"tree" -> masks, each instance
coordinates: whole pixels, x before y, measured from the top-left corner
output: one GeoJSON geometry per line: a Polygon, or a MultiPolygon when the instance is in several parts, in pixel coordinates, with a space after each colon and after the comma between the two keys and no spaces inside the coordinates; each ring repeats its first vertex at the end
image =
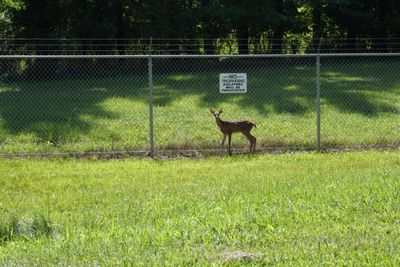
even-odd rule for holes
{"type": "Polygon", "coordinates": [[[346,48],[349,51],[354,51],[356,48],[356,39],[359,37],[364,36],[368,34],[368,32],[373,32],[372,28],[374,27],[373,18],[374,16],[372,7],[375,0],[340,0],[342,1],[329,0],[326,9],[327,15],[333,19],[336,25],[338,25],[346,38],[346,48]]]}
{"type": "Polygon", "coordinates": [[[10,38],[14,36],[14,33],[12,25],[12,14],[14,11],[16,12],[23,8],[24,3],[22,1],[16,0],[3,0],[0,4],[0,37],[10,38]]]}
{"type": "MultiPolygon", "coordinates": [[[[164,41],[164,46],[180,53],[201,48],[193,42],[197,41],[205,43],[201,49],[207,53],[212,53],[215,49],[215,45],[225,39],[235,42],[239,53],[243,54],[261,52],[270,52],[281,53],[288,38],[295,36],[311,36],[311,48],[315,51],[321,37],[328,38],[343,38],[344,46],[337,40],[331,47],[344,48],[350,51],[368,45],[360,39],[374,37],[381,38],[373,40],[372,47],[379,49],[386,49],[391,47],[383,38],[400,36],[400,2],[396,0],[231,0],[60,0],[2,0],[0,4],[0,35],[4,37],[41,38],[77,38],[94,39],[98,38],[117,39],[108,43],[116,49],[112,51],[122,54],[126,53],[125,38],[174,38],[174,41],[164,41]]],[[[49,48],[36,44],[28,48],[40,53],[49,48]]],[[[80,43],[82,49],[101,49],[80,43]]]]}

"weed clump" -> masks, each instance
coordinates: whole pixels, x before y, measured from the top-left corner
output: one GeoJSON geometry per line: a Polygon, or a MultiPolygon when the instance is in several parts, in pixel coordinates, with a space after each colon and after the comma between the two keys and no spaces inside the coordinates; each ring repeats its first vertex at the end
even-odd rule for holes
{"type": "Polygon", "coordinates": [[[41,214],[36,214],[32,217],[20,217],[20,218],[13,216],[1,216],[0,223],[0,244],[1,244],[21,238],[28,239],[28,240],[35,239],[41,237],[50,237],[53,232],[53,227],[50,219],[45,217],[41,214]]]}

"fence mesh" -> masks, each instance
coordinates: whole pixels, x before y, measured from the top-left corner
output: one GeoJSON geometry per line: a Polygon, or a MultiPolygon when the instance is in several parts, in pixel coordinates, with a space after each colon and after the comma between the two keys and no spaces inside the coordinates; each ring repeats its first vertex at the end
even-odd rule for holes
{"type": "MultiPolygon", "coordinates": [[[[257,138],[257,149],[282,148],[316,148],[317,84],[316,55],[299,56],[280,55],[250,56],[152,56],[152,73],[149,73],[149,56],[89,57],[42,57],[38,56],[24,57],[3,56],[0,60],[0,154],[23,153],[146,151],[150,150],[150,90],[154,97],[154,142],[156,151],[175,149],[219,149],[223,136],[208,108],[224,109],[221,119],[232,120],[247,119],[256,122],[258,128],[252,132],[257,138]],[[245,73],[247,77],[247,92],[234,94],[220,93],[220,73],[245,73]]],[[[400,145],[400,76],[400,56],[394,54],[390,56],[346,56],[321,55],[320,79],[321,147],[400,145]]],[[[246,149],[249,141],[240,134],[234,134],[232,143],[234,149],[246,149]]]]}
{"type": "MultiPolygon", "coordinates": [[[[155,72],[154,80],[155,106],[155,138],[158,149],[219,148],[223,136],[218,127],[213,116],[207,112],[207,108],[223,109],[222,120],[236,120],[245,119],[254,121],[257,125],[257,130],[253,130],[258,139],[259,146],[264,147],[284,146],[311,147],[315,144],[315,112],[314,108],[315,94],[315,60],[311,58],[184,58],[175,59],[173,63],[162,59],[154,60],[155,72]],[[247,92],[238,94],[226,93],[220,93],[220,73],[247,73],[247,92]]],[[[233,136],[233,143],[236,148],[242,148],[248,144],[247,139],[240,133],[233,136]]]]}
{"type": "Polygon", "coordinates": [[[111,151],[140,149],[148,149],[148,114],[147,59],[49,59],[35,58],[33,59],[16,59],[3,60],[0,87],[0,151],[5,152],[68,152],[111,151]]]}
{"type": "Polygon", "coordinates": [[[329,57],[321,59],[321,138],[323,146],[377,146],[396,145],[400,144],[400,119],[399,115],[400,107],[400,57],[350,57],[329,57]]]}

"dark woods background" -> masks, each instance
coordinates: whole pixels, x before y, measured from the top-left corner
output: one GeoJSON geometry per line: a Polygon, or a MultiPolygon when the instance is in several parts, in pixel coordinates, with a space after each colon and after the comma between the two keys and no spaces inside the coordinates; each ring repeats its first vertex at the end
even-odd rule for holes
{"type": "Polygon", "coordinates": [[[138,54],[147,53],[150,48],[150,37],[153,37],[152,51],[160,53],[191,54],[240,53],[296,53],[313,52],[317,49],[321,36],[325,40],[322,45],[322,51],[395,51],[399,48],[400,38],[400,1],[395,0],[204,0],[16,0],[2,0],[0,7],[0,22],[1,54],[27,53],[32,54],[67,53],[92,54],[138,54]]]}

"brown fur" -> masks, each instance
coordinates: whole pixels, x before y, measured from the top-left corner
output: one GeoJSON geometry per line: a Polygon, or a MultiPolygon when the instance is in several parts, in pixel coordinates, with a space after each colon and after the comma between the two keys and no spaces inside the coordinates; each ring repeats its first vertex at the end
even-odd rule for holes
{"type": "Polygon", "coordinates": [[[228,154],[231,155],[231,139],[232,133],[237,132],[241,132],[249,140],[250,144],[250,149],[249,153],[254,153],[256,145],[256,138],[250,132],[252,128],[256,126],[254,122],[247,120],[231,121],[227,121],[221,120],[219,116],[223,111],[223,110],[216,111],[210,107],[209,112],[215,116],[217,124],[221,131],[224,135],[222,142],[222,148],[223,148],[227,135],[228,137],[228,154]]]}

